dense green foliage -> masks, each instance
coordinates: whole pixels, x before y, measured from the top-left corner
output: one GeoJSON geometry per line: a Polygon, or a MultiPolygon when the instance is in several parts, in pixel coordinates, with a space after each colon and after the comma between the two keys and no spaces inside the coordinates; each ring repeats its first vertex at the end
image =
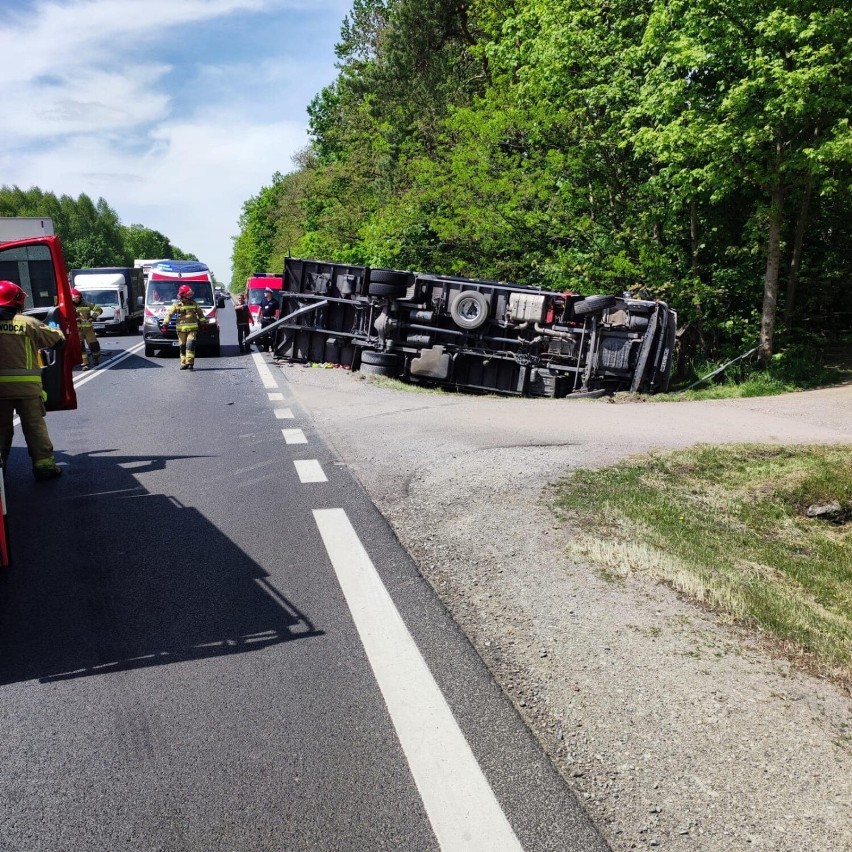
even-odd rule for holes
{"type": "Polygon", "coordinates": [[[53,219],[55,232],[61,240],[68,269],[113,266],[132,266],[135,258],[197,259],[172,245],[167,237],[140,224],[122,225],[116,212],[101,197],[95,204],[85,193],[75,199],[67,195],[60,196],[34,188],[25,191],[15,187],[3,186],[0,190],[0,216],[44,217],[53,219]]]}
{"type": "Polygon", "coordinates": [[[325,259],[511,280],[584,293],[634,291],[670,302],[699,350],[731,355],[760,341],[762,361],[771,358],[776,336],[825,316],[838,325],[851,313],[852,205],[852,11],[832,0],[639,0],[354,0],[337,45],[339,75],[308,108],[312,140],[289,176],[280,175],[245,205],[235,245],[235,285],[254,269],[280,270],[286,252],[325,259]]]}

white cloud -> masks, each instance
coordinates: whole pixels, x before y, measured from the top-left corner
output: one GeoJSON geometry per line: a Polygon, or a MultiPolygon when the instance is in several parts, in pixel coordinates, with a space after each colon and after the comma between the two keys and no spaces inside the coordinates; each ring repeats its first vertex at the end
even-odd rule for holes
{"type": "Polygon", "coordinates": [[[287,2],[272,0],[52,0],[31,5],[0,19],[0,84],[4,93],[4,108],[0,114],[0,171],[4,183],[68,194],[104,197],[126,224],[139,222],[162,232],[184,250],[195,252],[222,280],[230,277],[231,242],[243,202],[270,182],[273,171],[289,171],[293,154],[307,143],[305,106],[310,98],[334,77],[332,47],[349,0],[287,2]],[[194,51],[205,60],[185,68],[185,56],[169,51],[185,36],[237,21],[244,29],[270,21],[269,14],[288,15],[291,9],[315,17],[314,36],[323,40],[318,44],[282,44],[282,50],[250,59],[229,55],[228,50],[194,51]]]}

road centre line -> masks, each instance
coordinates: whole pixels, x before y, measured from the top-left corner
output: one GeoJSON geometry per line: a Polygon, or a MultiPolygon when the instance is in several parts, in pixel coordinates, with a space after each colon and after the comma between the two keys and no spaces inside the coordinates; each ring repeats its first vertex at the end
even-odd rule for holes
{"type": "Polygon", "coordinates": [[[519,852],[522,848],[430,671],[343,509],[319,509],[313,514],[377,681],[440,847],[446,852],[519,852]]]}
{"type": "Polygon", "coordinates": [[[308,442],[303,430],[295,427],[294,429],[282,429],[282,434],[287,444],[307,444],[308,442]]]}
{"type": "Polygon", "coordinates": [[[114,358],[103,359],[99,367],[93,370],[88,371],[84,374],[74,375],[73,382],[75,389],[96,378],[105,371],[111,369],[143,348],[145,342],[139,342],[130,348],[114,358]]]}
{"type": "Polygon", "coordinates": [[[291,408],[284,408],[282,409],[275,409],[274,412],[276,419],[294,419],[294,415],[291,408]]]}
{"type": "MultiPolygon", "coordinates": [[[[99,375],[105,371],[110,369],[137,352],[144,346],[144,342],[140,342],[135,345],[118,356],[104,361],[101,366],[93,370],[88,371],[84,374],[73,374],[72,380],[75,390],[88,382],[93,380],[99,375]]],[[[13,427],[20,425],[20,416],[15,416],[13,420],[13,427]]]]}
{"type": "Polygon", "coordinates": [[[263,357],[263,353],[252,353],[252,357],[262,380],[264,388],[269,389],[277,389],[278,385],[263,357]]]}
{"type": "Polygon", "coordinates": [[[301,483],[318,483],[327,482],[328,480],[318,460],[313,459],[309,460],[294,460],[294,464],[301,483]]]}

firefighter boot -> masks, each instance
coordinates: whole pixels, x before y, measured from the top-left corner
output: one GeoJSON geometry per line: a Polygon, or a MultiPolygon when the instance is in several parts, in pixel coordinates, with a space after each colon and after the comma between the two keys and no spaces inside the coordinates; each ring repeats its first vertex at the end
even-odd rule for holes
{"type": "Polygon", "coordinates": [[[59,477],[62,473],[62,469],[57,465],[53,456],[47,458],[35,460],[33,464],[33,474],[36,481],[47,481],[59,477]]]}

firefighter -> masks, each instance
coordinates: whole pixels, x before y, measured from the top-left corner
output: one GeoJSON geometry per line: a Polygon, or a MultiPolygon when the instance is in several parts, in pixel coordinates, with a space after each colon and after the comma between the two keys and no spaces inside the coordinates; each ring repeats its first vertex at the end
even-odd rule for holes
{"type": "Polygon", "coordinates": [[[178,289],[178,300],[168,309],[162,321],[162,328],[167,327],[173,315],[177,314],[176,329],[180,344],[181,369],[194,370],[195,348],[199,325],[208,323],[203,310],[192,298],[193,292],[188,285],[181,285],[178,289]]]}
{"type": "Polygon", "coordinates": [[[59,329],[51,328],[33,317],[21,314],[27,295],[16,283],[0,279],[0,466],[5,469],[13,438],[13,417],[17,410],[33,467],[33,475],[38,482],[55,478],[62,472],[56,463],[45,420],[45,409],[38,349],[60,348],[66,339],[59,329]]]}
{"type": "Polygon", "coordinates": [[[85,371],[89,369],[89,351],[90,351],[93,366],[98,367],[101,355],[100,345],[93,327],[93,322],[103,311],[101,307],[84,300],[80,291],[72,287],[71,292],[76,311],[77,321],[83,359],[82,368],[85,371]]]}

